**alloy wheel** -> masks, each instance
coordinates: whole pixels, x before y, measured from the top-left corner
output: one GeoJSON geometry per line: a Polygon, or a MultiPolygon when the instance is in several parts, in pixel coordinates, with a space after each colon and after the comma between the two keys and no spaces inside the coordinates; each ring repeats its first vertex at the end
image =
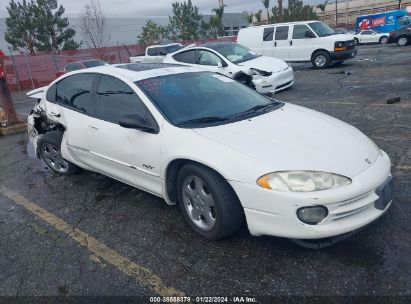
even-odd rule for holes
{"type": "Polygon", "coordinates": [[[62,158],[60,151],[60,149],[53,145],[49,143],[45,143],[41,148],[41,152],[40,152],[42,157],[49,167],[50,167],[55,171],[61,173],[66,173],[69,169],[69,164],[66,160],[62,158]]]}
{"type": "Polygon", "coordinates": [[[183,203],[189,217],[192,222],[200,229],[209,231],[214,227],[216,220],[216,214],[215,203],[214,199],[207,186],[202,179],[197,176],[191,176],[187,177],[184,181],[183,186],[183,203]]]}

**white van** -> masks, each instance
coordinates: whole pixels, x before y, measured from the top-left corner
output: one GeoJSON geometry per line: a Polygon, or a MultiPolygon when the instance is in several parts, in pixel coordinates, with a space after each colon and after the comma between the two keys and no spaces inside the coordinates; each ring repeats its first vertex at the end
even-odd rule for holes
{"type": "Polygon", "coordinates": [[[344,34],[337,34],[328,26],[322,22],[318,21],[300,21],[298,22],[282,23],[250,27],[241,29],[238,34],[237,42],[250,48],[257,53],[261,55],[276,57],[289,62],[311,62],[314,67],[319,69],[324,68],[332,64],[338,64],[348,59],[354,58],[356,55],[355,42],[352,36],[344,34]]]}

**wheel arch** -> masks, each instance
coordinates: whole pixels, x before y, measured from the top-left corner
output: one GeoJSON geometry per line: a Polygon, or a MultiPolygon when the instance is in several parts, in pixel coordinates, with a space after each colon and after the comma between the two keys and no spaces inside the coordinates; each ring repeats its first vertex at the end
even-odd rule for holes
{"type": "MultiPolygon", "coordinates": [[[[177,205],[177,176],[182,167],[188,164],[194,164],[205,167],[213,171],[218,174],[226,180],[228,179],[220,172],[215,168],[209,165],[202,163],[198,161],[186,158],[178,158],[170,161],[167,165],[165,169],[164,176],[164,181],[165,186],[164,191],[166,203],[170,205],[177,205]]],[[[234,190],[229,183],[227,184],[231,187],[237,197],[237,195],[234,190]]]]}
{"type": "Polygon", "coordinates": [[[330,52],[328,50],[320,48],[321,49],[317,49],[313,51],[311,55],[311,59],[309,60],[313,60],[313,57],[319,52],[325,52],[329,54],[330,56],[330,52]]]}

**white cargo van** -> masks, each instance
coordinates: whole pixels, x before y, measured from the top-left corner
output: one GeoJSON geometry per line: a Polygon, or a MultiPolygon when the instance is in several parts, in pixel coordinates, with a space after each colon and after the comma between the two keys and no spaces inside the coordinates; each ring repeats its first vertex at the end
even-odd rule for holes
{"type": "Polygon", "coordinates": [[[328,26],[322,22],[318,21],[298,21],[300,22],[281,23],[243,28],[238,32],[237,42],[250,48],[257,53],[261,55],[276,57],[289,62],[311,62],[315,68],[325,68],[332,64],[338,64],[348,59],[354,58],[356,55],[355,42],[352,36],[344,34],[337,34],[328,26]]]}

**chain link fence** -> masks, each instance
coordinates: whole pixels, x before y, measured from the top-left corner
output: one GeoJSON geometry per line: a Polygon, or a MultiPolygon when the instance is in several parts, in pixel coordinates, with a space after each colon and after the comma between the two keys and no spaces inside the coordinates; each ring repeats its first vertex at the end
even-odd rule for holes
{"type": "MultiPolygon", "coordinates": [[[[91,59],[101,59],[111,64],[124,63],[129,63],[129,56],[134,56],[143,55],[145,51],[145,47],[141,45],[116,45],[118,46],[96,49],[83,49],[72,51],[63,51],[58,54],[44,53],[38,53],[34,55],[22,54],[15,55],[10,52],[5,61],[6,78],[11,90],[15,91],[24,90],[29,90],[48,85],[52,81],[57,78],[57,73],[63,71],[65,65],[69,63],[74,62],[91,59]]],[[[192,43],[202,43],[216,41],[235,41],[235,36],[229,36],[220,38],[195,41],[185,41],[184,44],[188,45],[192,43]]]]}

